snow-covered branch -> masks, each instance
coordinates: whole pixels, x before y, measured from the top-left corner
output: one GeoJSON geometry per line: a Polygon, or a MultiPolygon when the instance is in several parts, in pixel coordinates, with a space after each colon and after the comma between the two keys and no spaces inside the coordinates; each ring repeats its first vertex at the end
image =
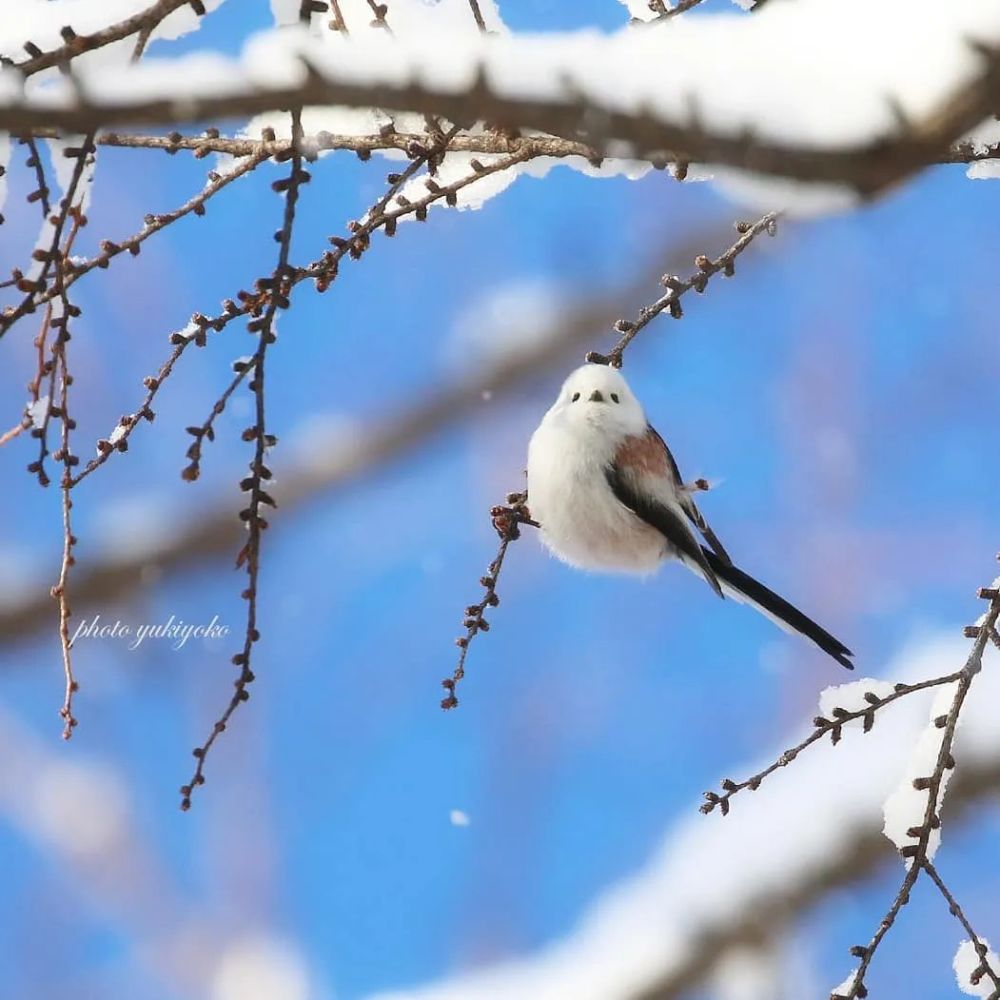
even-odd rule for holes
{"type": "MultiPolygon", "coordinates": [[[[644,868],[607,891],[590,907],[571,934],[534,955],[463,973],[434,984],[382,995],[379,1000],[503,1000],[572,996],[577,1000],[670,1000],[684,996],[708,979],[732,953],[759,939],[762,928],[776,936],[841,887],[866,879],[895,857],[883,832],[883,803],[906,768],[911,747],[925,728],[930,694],[917,691],[888,710],[869,734],[849,727],[836,751],[805,756],[753,795],[725,820],[690,813],[667,832],[660,848],[644,868]]],[[[957,766],[944,815],[948,824],[959,824],[977,803],[1000,790],[1000,737],[992,709],[1000,695],[1000,655],[987,648],[976,699],[968,703],[956,741],[957,766]]],[[[944,635],[925,639],[903,651],[879,673],[915,686],[966,655],[960,639],[944,635]]],[[[782,744],[796,741],[794,732],[782,744]]]]}
{"type": "Polygon", "coordinates": [[[271,32],[250,40],[239,60],[204,54],[89,72],[40,92],[22,92],[11,70],[0,88],[0,127],[16,131],[47,125],[81,132],[116,124],[177,123],[255,115],[277,107],[306,106],[392,109],[441,116],[467,125],[484,120],[511,130],[534,130],[609,152],[639,157],[671,155],[680,160],[722,165],[798,180],[844,185],[870,196],[946,155],[948,148],[990,116],[1000,100],[1000,15],[993,4],[975,0],[932,6],[913,19],[902,2],[880,4],[804,2],[770,6],[754,18],[729,15],[627,29],[616,34],[480,35],[448,41],[412,33],[403,39],[372,31],[362,38],[313,37],[300,27],[271,32]],[[874,18],[894,34],[894,58],[886,61],[882,31],[874,18]],[[856,31],[859,16],[867,30],[856,31]]]}
{"type": "MultiPolygon", "coordinates": [[[[50,68],[63,66],[80,56],[133,37],[138,36],[133,52],[141,52],[154,31],[170,16],[183,7],[188,7],[198,18],[206,13],[204,0],[157,0],[146,9],[133,13],[121,20],[88,33],[79,33],[80,26],[60,23],[58,27],[61,44],[55,44],[45,50],[37,43],[48,44],[48,39],[26,36],[22,40],[27,57],[10,65],[25,79],[50,68]]],[[[42,19],[42,24],[22,23],[19,30],[27,32],[39,29],[48,36],[62,12],[53,9],[42,19]]],[[[97,15],[104,19],[114,14],[106,9],[97,15]]]]}
{"type": "MultiPolygon", "coordinates": [[[[860,960],[858,966],[831,995],[830,1000],[863,1000],[867,995],[865,977],[878,950],[921,876],[926,873],[942,893],[956,917],[961,911],[933,863],[941,838],[941,813],[945,789],[957,764],[953,752],[957,729],[973,683],[982,671],[984,654],[991,643],[1000,646],[997,624],[1000,613],[1000,582],[999,578],[988,588],[981,588],[978,596],[989,601],[988,610],[975,625],[965,628],[966,636],[974,640],[963,667],[953,679],[953,690],[945,688],[939,691],[932,706],[930,724],[917,741],[901,784],[885,802],[885,833],[893,840],[906,864],[906,872],[886,914],[867,944],[853,947],[850,953],[860,960]]],[[[1000,993],[1000,970],[986,965],[985,969],[1000,993]]],[[[961,920],[967,931],[973,933],[963,913],[961,920]]]]}

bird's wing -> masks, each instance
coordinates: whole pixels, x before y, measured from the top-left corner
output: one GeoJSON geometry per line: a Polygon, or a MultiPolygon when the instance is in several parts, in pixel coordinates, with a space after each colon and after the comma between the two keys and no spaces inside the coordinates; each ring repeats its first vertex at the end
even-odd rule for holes
{"type": "Polygon", "coordinates": [[[677,463],[665,442],[652,425],[648,425],[647,434],[662,446],[669,468],[675,484],[681,508],[692,523],[698,528],[705,540],[718,557],[726,564],[732,565],[732,560],[696,505],[690,491],[685,486],[677,463]]]}
{"type": "MultiPolygon", "coordinates": [[[[669,543],[682,561],[695,571],[700,573],[719,596],[723,596],[721,585],[692,531],[679,511],[670,504],[659,499],[648,489],[642,488],[643,470],[632,461],[614,461],[605,471],[607,481],[617,499],[643,521],[660,532],[669,543]]],[[[618,455],[624,457],[620,448],[618,455]]]]}

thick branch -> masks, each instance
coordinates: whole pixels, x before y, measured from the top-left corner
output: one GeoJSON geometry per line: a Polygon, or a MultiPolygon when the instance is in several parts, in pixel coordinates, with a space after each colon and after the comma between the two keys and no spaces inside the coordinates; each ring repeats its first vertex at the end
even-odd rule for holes
{"type": "MultiPolygon", "coordinates": [[[[970,82],[949,95],[922,121],[901,121],[895,134],[840,148],[811,147],[703,126],[695,116],[672,120],[639,111],[629,114],[568,90],[565,99],[513,97],[492,88],[482,73],[466,91],[445,91],[423,83],[418,76],[400,84],[398,68],[384,80],[366,83],[328,76],[311,64],[302,84],[267,87],[233,83],[227,92],[155,97],[137,101],[117,98],[68,106],[13,102],[0,109],[0,128],[18,132],[47,126],[84,132],[106,125],[190,122],[249,116],[279,107],[314,106],[383,107],[441,116],[456,122],[486,120],[510,130],[533,129],[606,151],[611,143],[626,143],[637,157],[662,156],[668,149],[685,160],[726,165],[798,180],[846,184],[868,197],[939,160],[954,143],[989,116],[1000,102],[1000,58],[994,50],[979,49],[983,70],[970,82]]],[[[304,45],[301,58],[309,59],[314,53],[304,45]]]]}

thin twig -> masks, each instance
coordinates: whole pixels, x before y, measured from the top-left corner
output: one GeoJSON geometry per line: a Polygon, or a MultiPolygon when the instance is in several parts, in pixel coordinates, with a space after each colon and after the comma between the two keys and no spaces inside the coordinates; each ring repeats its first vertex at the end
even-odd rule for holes
{"type": "Polygon", "coordinates": [[[977,985],[984,976],[988,976],[994,987],[994,991],[988,1000],[996,1000],[1000,994],[1000,973],[991,966],[988,960],[989,949],[977,934],[963,910],[931,861],[926,858],[922,864],[923,869],[937,887],[949,906],[949,911],[961,924],[973,946],[981,964],[973,974],[971,985],[977,985]]]}
{"type": "Polygon", "coordinates": [[[229,399],[236,390],[251,373],[256,370],[258,359],[255,355],[246,361],[234,362],[233,366],[236,373],[214,404],[210,413],[200,425],[193,425],[186,428],[187,433],[193,436],[194,440],[187,450],[186,457],[191,461],[182,471],[182,478],[191,483],[199,478],[202,445],[205,440],[214,441],[214,424],[216,417],[222,414],[229,399]]]}
{"type": "Polygon", "coordinates": [[[642,308],[634,321],[619,319],[614,326],[621,337],[607,355],[591,351],[585,359],[589,362],[621,368],[623,353],[635,337],[657,316],[667,310],[674,319],[679,319],[683,314],[680,299],[688,290],[695,289],[698,293],[703,293],[712,276],[720,272],[729,277],[735,273],[735,260],[762,231],[774,237],[780,212],[770,212],[753,224],[738,222],[735,229],[742,235],[734,244],[713,260],[704,255],[699,255],[695,260],[697,271],[684,281],[673,275],[664,275],[660,282],[669,290],[653,303],[642,308]]]}
{"type": "MultiPolygon", "coordinates": [[[[52,457],[63,464],[60,486],[63,530],[63,544],[59,580],[50,593],[58,601],[60,641],[65,681],[63,704],[59,712],[64,724],[62,735],[64,740],[69,740],[77,723],[73,710],[73,698],[79,686],[74,674],[69,629],[71,610],[69,602],[69,571],[76,561],[72,551],[78,542],[72,528],[72,469],[80,460],[72,453],[70,435],[76,425],[69,412],[69,387],[72,382],[67,356],[67,344],[70,338],[69,323],[71,317],[79,315],[80,309],[70,303],[63,280],[63,271],[77,233],[86,220],[79,206],[72,210],[73,223],[65,248],[61,249],[56,264],[56,285],[59,290],[60,315],[52,316],[53,304],[49,305],[47,322],[56,332],[52,346],[53,374],[59,378],[59,400],[58,413],[61,430],[60,446],[52,457]]],[[[80,155],[81,163],[90,155],[85,152],[80,155]]],[[[55,408],[50,396],[50,412],[55,408]]]]}

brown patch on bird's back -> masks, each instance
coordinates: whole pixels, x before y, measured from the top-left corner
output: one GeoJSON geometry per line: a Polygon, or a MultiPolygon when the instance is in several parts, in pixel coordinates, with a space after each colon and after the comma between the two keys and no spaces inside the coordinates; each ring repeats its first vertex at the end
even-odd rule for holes
{"type": "Polygon", "coordinates": [[[615,455],[614,464],[621,469],[627,469],[636,473],[643,473],[659,475],[665,475],[669,467],[668,457],[661,440],[655,432],[650,431],[645,434],[632,436],[625,439],[619,447],[615,455]]]}

